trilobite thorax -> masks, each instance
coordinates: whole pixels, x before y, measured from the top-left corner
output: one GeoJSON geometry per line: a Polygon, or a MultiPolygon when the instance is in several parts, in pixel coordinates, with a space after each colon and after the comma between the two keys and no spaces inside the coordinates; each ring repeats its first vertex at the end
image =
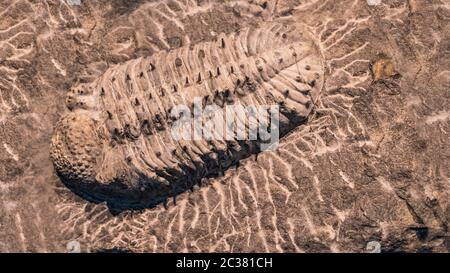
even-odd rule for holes
{"type": "Polygon", "coordinates": [[[67,106],[70,111],[58,124],[54,134],[51,154],[57,171],[66,182],[81,193],[95,199],[117,200],[123,198],[125,203],[143,203],[154,204],[171,195],[187,189],[203,177],[219,174],[238,161],[251,155],[255,150],[255,142],[245,141],[196,140],[190,141],[173,139],[170,128],[176,118],[171,115],[171,109],[179,104],[194,107],[194,98],[201,98],[204,105],[213,104],[223,107],[229,104],[238,103],[245,106],[276,104],[280,106],[280,117],[286,126],[281,133],[301,124],[310,114],[322,86],[323,78],[323,67],[320,52],[309,33],[303,28],[294,24],[290,25],[267,23],[257,28],[250,27],[231,34],[221,34],[215,40],[184,47],[167,52],[159,52],[149,57],[136,59],[112,67],[92,83],[73,87],[67,95],[67,106]]]}

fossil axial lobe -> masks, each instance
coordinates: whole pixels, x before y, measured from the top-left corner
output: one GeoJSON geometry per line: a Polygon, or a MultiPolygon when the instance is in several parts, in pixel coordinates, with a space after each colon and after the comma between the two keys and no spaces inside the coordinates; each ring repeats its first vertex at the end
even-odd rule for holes
{"type": "Polygon", "coordinates": [[[202,97],[204,104],[216,104],[220,107],[237,103],[243,106],[276,104],[280,106],[281,135],[304,122],[309,115],[323,83],[323,65],[320,51],[311,36],[302,26],[268,23],[256,28],[247,28],[228,35],[221,34],[214,41],[201,43],[166,52],[160,52],[148,57],[136,59],[112,67],[92,83],[78,85],[69,91],[66,102],[69,112],[58,122],[52,141],[51,155],[56,169],[63,181],[82,196],[99,201],[104,200],[128,206],[143,204],[149,205],[158,203],[170,196],[190,188],[202,178],[217,175],[227,168],[258,150],[259,141],[183,140],[175,141],[170,132],[174,119],[169,112],[175,105],[193,105],[195,97],[202,97]]]}

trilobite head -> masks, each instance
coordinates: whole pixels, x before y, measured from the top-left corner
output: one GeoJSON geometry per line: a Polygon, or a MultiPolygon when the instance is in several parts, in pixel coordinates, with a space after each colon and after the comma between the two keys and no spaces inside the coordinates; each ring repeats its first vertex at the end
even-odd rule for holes
{"type": "Polygon", "coordinates": [[[70,113],[58,122],[52,139],[51,152],[51,157],[54,163],[56,170],[66,179],[72,181],[80,181],[87,184],[92,183],[96,180],[96,169],[102,158],[102,142],[94,120],[87,115],[70,113]]]}
{"type": "Polygon", "coordinates": [[[137,202],[140,197],[144,198],[145,193],[141,193],[145,187],[152,187],[152,191],[147,193],[147,198],[170,191],[170,187],[160,181],[155,173],[143,179],[129,169],[129,153],[123,145],[112,144],[110,137],[106,136],[104,123],[91,116],[88,111],[80,110],[65,115],[58,123],[55,128],[50,149],[50,155],[56,171],[66,185],[82,196],[94,202],[99,201],[120,199],[126,202],[137,202]],[[134,182],[146,180],[147,185],[139,186],[134,182]]]}

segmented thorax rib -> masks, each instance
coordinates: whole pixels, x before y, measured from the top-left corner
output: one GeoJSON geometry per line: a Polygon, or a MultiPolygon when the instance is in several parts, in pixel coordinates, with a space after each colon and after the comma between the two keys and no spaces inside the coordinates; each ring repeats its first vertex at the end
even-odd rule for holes
{"type": "Polygon", "coordinates": [[[57,171],[72,185],[86,194],[108,199],[126,198],[135,199],[146,198],[149,203],[156,202],[172,194],[182,191],[203,177],[219,173],[233,164],[253,153],[255,143],[249,141],[193,140],[175,140],[171,134],[171,128],[177,117],[173,115],[171,109],[183,104],[193,110],[196,99],[200,98],[204,105],[216,105],[222,108],[230,104],[239,104],[243,106],[276,104],[281,107],[280,119],[286,121],[281,133],[301,124],[310,114],[322,86],[323,70],[321,55],[309,33],[299,26],[268,23],[256,28],[247,28],[235,33],[219,35],[216,40],[183,47],[169,52],[159,52],[149,57],[136,59],[112,67],[92,83],[78,86],[72,89],[67,96],[67,106],[71,112],[62,119],[56,128],[52,148],[52,155],[57,171]],[[84,138],[89,144],[89,149],[72,148],[73,145],[85,147],[84,138]],[[84,135],[77,140],[72,137],[73,132],[84,135]]]}

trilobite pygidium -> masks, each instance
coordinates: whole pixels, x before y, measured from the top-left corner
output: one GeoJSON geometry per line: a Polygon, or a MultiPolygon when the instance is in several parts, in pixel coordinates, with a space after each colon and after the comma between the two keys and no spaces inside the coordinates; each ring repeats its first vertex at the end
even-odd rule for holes
{"type": "Polygon", "coordinates": [[[221,107],[230,103],[239,103],[243,105],[271,105],[276,104],[280,106],[281,137],[294,127],[303,123],[310,114],[323,83],[323,66],[320,51],[307,31],[301,26],[294,24],[265,23],[256,28],[250,27],[235,33],[219,35],[215,40],[181,48],[167,52],[159,52],[149,57],[136,59],[114,66],[93,82],[73,87],[67,96],[67,106],[70,111],[57,124],[52,142],[51,155],[57,172],[66,184],[82,196],[98,201],[105,200],[117,205],[131,207],[156,204],[167,198],[190,188],[202,178],[217,175],[242,159],[248,157],[257,150],[258,141],[175,141],[170,134],[172,121],[169,111],[175,104],[191,105],[196,97],[203,97],[206,104],[216,103],[221,107]]]}

